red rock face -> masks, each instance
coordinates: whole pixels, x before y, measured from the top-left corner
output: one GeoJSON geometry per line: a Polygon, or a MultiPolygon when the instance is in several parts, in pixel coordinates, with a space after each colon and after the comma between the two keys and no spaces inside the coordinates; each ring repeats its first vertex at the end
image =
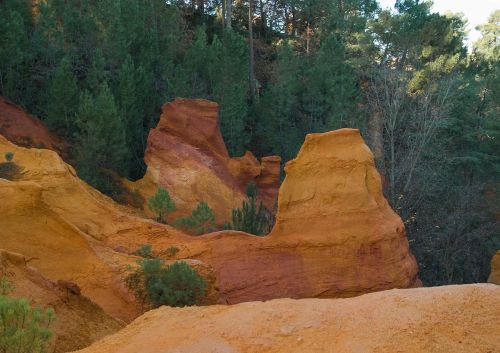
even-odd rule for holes
{"type": "Polygon", "coordinates": [[[0,95],[0,134],[19,146],[45,148],[61,152],[63,148],[61,142],[54,134],[50,133],[40,120],[33,116],[28,114],[23,110],[0,95]]]}
{"type": "Polygon", "coordinates": [[[262,202],[271,211],[276,203],[277,192],[279,185],[279,157],[267,157],[261,164],[248,150],[243,157],[230,158],[218,126],[218,105],[213,102],[197,99],[177,99],[173,102],[165,104],[157,127],[150,131],[145,156],[145,161],[148,167],[145,177],[131,186],[146,199],[153,195],[158,186],[168,189],[176,204],[178,211],[174,216],[190,214],[199,201],[205,201],[214,210],[218,224],[230,220],[231,210],[240,206],[246,197],[245,191],[248,184],[253,181],[261,188],[262,202]]]}
{"type": "Polygon", "coordinates": [[[258,195],[265,205],[268,205],[268,209],[269,209],[275,213],[275,209],[277,206],[276,202],[278,194],[280,183],[280,172],[281,158],[277,156],[271,156],[267,157],[263,157],[261,160],[262,169],[260,174],[257,178],[256,183],[258,190],[258,195]]]}

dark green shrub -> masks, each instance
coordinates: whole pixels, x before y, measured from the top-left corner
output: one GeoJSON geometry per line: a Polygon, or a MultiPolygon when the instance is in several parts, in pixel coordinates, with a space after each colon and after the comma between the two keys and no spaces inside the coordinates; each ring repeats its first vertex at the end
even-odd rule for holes
{"type": "Polygon", "coordinates": [[[214,231],[216,229],[215,224],[215,216],[211,208],[204,202],[200,202],[197,206],[192,212],[191,216],[182,217],[174,221],[174,226],[183,230],[190,234],[199,235],[214,231]]]}
{"type": "Polygon", "coordinates": [[[166,267],[158,267],[158,263],[149,264],[144,267],[145,274],[151,273],[151,276],[146,275],[145,280],[146,287],[151,303],[156,307],[164,305],[179,307],[195,305],[203,298],[205,294],[206,284],[205,280],[185,262],[176,262],[171,265],[166,267]]]}
{"type": "Polygon", "coordinates": [[[173,246],[169,247],[166,251],[166,252],[169,257],[175,257],[175,255],[179,252],[179,248],[176,247],[176,246],[173,246]]]}
{"type": "Polygon", "coordinates": [[[140,302],[143,308],[147,306],[157,307],[163,305],[182,307],[198,304],[205,295],[206,283],[202,277],[185,262],[176,262],[169,266],[165,266],[162,260],[158,258],[151,258],[138,261],[139,268],[135,271],[128,275],[126,281],[128,286],[134,293],[136,297],[140,302]]]}
{"type": "Polygon", "coordinates": [[[257,196],[257,190],[254,183],[250,183],[247,189],[248,200],[244,201],[241,208],[233,209],[232,214],[232,222],[225,224],[224,228],[242,231],[256,235],[264,235],[269,232],[271,225],[271,215],[261,202],[257,206],[256,194],[257,196]]]}
{"type": "Polygon", "coordinates": [[[146,258],[151,258],[152,256],[152,246],[149,244],[144,244],[146,245],[142,245],[135,253],[138,257],[139,256],[146,258]]]}
{"type": "Polygon", "coordinates": [[[148,199],[148,206],[151,210],[157,214],[157,221],[160,222],[166,223],[166,220],[164,218],[165,215],[175,210],[175,203],[171,198],[168,191],[166,189],[159,187],[156,194],[148,199]]]}
{"type": "Polygon", "coordinates": [[[32,308],[27,299],[23,298],[11,298],[6,296],[7,292],[13,288],[6,279],[2,277],[0,287],[0,352],[5,353],[42,353],[46,351],[46,347],[51,335],[50,327],[56,317],[52,308],[44,310],[40,308],[32,308]]]}
{"type": "Polygon", "coordinates": [[[14,157],[14,153],[12,152],[6,152],[5,154],[5,158],[7,162],[11,162],[12,161],[14,157]]]}

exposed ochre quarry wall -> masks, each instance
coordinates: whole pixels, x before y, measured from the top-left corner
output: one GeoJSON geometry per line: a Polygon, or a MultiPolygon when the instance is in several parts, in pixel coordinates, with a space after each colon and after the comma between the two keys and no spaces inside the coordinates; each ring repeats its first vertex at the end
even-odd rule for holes
{"type": "MultiPolygon", "coordinates": [[[[134,183],[125,183],[131,190],[136,191],[146,200],[153,195],[159,186],[168,189],[176,204],[177,211],[172,215],[172,219],[178,216],[190,214],[200,201],[205,201],[215,212],[217,224],[223,224],[231,219],[231,210],[240,207],[246,196],[246,188],[250,182],[254,182],[259,190],[259,198],[271,212],[275,211],[280,174],[280,158],[276,156],[264,157],[259,162],[249,150],[242,157],[230,158],[219,129],[218,120],[218,107],[216,103],[200,99],[186,99],[178,98],[174,101],[163,105],[161,117],[156,128],[151,130],[148,137],[145,160],[148,169],[144,178],[134,183]]],[[[148,212],[146,203],[143,209],[148,212]]]]}
{"type": "MultiPolygon", "coordinates": [[[[392,210],[382,195],[380,178],[375,168],[372,155],[357,130],[345,129],[327,133],[308,135],[296,159],[286,165],[286,180],[280,188],[276,224],[268,237],[258,237],[236,231],[224,231],[196,237],[186,235],[169,226],[142,218],[93,189],[77,177],[76,172],[53,151],[15,146],[0,135],[0,156],[7,152],[14,152],[14,162],[23,170],[12,180],[0,179],[0,248],[25,255],[42,274],[53,281],[64,280],[76,283],[81,289],[82,294],[103,308],[106,314],[128,322],[141,313],[125,285],[126,267],[138,259],[132,255],[142,244],[152,244],[155,254],[169,260],[187,260],[209,279],[209,294],[205,303],[231,303],[278,298],[344,297],[393,288],[404,288],[419,285],[416,262],[409,250],[402,221],[392,210]],[[180,249],[174,259],[167,254],[172,245],[180,249]]],[[[266,171],[266,164],[277,170],[278,162],[272,158],[263,160],[256,180],[263,185],[273,185],[277,171],[266,171]]],[[[214,106],[202,100],[196,109],[202,112],[204,103],[213,110],[214,106]]],[[[245,176],[246,167],[233,174],[245,176]]],[[[182,141],[178,141],[177,149],[183,150],[182,141]]]]}

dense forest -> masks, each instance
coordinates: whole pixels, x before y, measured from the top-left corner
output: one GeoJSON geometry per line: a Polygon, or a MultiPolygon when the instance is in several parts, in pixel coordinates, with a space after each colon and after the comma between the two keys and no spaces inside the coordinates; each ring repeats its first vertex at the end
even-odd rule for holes
{"type": "Polygon", "coordinates": [[[206,98],[220,103],[220,127],[231,155],[239,156],[247,149],[259,155],[279,154],[285,162],[295,156],[307,133],[327,131],[343,127],[358,127],[373,150],[389,202],[405,221],[411,247],[419,263],[421,279],[428,285],[485,281],[494,249],[500,248],[499,204],[500,134],[500,9],[491,15],[489,21],[478,28],[483,36],[470,48],[465,47],[466,19],[459,14],[433,14],[430,1],[398,0],[392,10],[381,9],[376,0],[78,0],[4,0],[0,2],[0,93],[42,119],[52,130],[71,144],[71,156],[81,177],[105,193],[114,192],[108,176],[110,170],[134,180],[141,177],[145,170],[143,158],[147,134],[159,118],[161,104],[176,97],[206,98]]]}

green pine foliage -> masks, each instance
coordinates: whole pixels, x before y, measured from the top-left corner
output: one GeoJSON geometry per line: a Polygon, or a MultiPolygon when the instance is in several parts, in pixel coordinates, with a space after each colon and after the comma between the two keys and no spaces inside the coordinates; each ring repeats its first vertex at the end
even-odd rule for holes
{"type": "Polygon", "coordinates": [[[193,213],[189,216],[182,217],[174,221],[174,226],[181,229],[190,234],[199,235],[211,232],[216,230],[215,216],[212,210],[207,203],[202,201],[196,207],[192,212],[193,213]]]}
{"type": "Polygon", "coordinates": [[[5,159],[7,162],[11,162],[12,161],[14,157],[14,153],[12,152],[6,152],[5,155],[5,159]]]}
{"type": "Polygon", "coordinates": [[[175,210],[175,203],[171,198],[169,192],[165,188],[160,187],[153,196],[148,199],[148,206],[150,210],[156,213],[158,222],[166,223],[166,215],[167,215],[175,210]]]}
{"type": "Polygon", "coordinates": [[[133,290],[138,300],[145,306],[158,307],[164,305],[179,307],[190,306],[200,304],[205,295],[207,286],[205,279],[201,276],[185,262],[181,261],[174,262],[170,265],[165,265],[161,259],[152,257],[143,259],[138,262],[139,268],[127,276],[127,283],[130,289],[133,290]]]}
{"type": "Polygon", "coordinates": [[[55,320],[55,315],[53,309],[32,308],[27,298],[11,298],[6,295],[14,288],[4,276],[0,280],[0,351],[6,353],[42,353],[47,352],[47,345],[52,335],[50,327],[55,320]]]}
{"type": "Polygon", "coordinates": [[[145,277],[145,283],[149,298],[154,307],[165,305],[177,307],[192,306],[200,303],[205,294],[206,286],[205,280],[185,262],[175,262],[168,266],[164,267],[157,261],[151,260],[143,264],[143,269],[145,277]]]}
{"type": "Polygon", "coordinates": [[[76,160],[80,177],[92,185],[108,193],[114,192],[110,188],[111,182],[105,171],[111,169],[123,175],[127,174],[128,167],[125,124],[118,112],[113,94],[106,83],[102,83],[94,96],[87,90],[80,96],[80,103],[76,118],[79,130],[75,137],[76,141],[76,160]]]}
{"type": "Polygon", "coordinates": [[[268,89],[264,94],[260,103],[259,110],[263,118],[263,124],[259,125],[259,134],[263,136],[263,144],[267,145],[268,153],[279,155],[285,160],[293,159],[303,141],[303,131],[305,131],[299,118],[300,100],[302,90],[300,77],[302,76],[302,69],[300,61],[293,49],[292,45],[285,40],[278,46],[277,59],[274,64],[273,69],[275,80],[270,84],[268,89]]]}
{"type": "Polygon", "coordinates": [[[152,246],[149,244],[145,244],[143,245],[134,253],[138,256],[140,256],[144,258],[152,258],[152,246]]]}
{"type": "Polygon", "coordinates": [[[346,61],[345,56],[345,50],[343,45],[337,38],[335,34],[331,34],[323,41],[319,50],[316,56],[311,63],[305,74],[307,82],[302,100],[305,115],[307,116],[307,122],[310,131],[323,132],[347,126],[348,122],[352,122],[355,115],[356,97],[358,92],[356,90],[357,78],[356,74],[346,61]]]}
{"type": "Polygon", "coordinates": [[[71,135],[76,129],[76,123],[75,116],[78,106],[78,93],[77,80],[73,73],[73,69],[69,57],[64,57],[54,75],[49,86],[48,92],[47,111],[47,116],[46,121],[48,126],[59,133],[71,135]]]}
{"type": "Polygon", "coordinates": [[[228,30],[223,33],[221,38],[215,37],[210,48],[210,60],[211,64],[209,68],[210,85],[213,91],[211,98],[220,104],[220,111],[219,115],[220,123],[220,128],[230,155],[243,155],[245,144],[249,142],[250,136],[245,131],[248,113],[248,64],[246,44],[242,36],[232,30],[228,30]]]}
{"type": "Polygon", "coordinates": [[[266,208],[263,206],[262,202],[257,203],[257,190],[254,183],[250,183],[247,188],[247,192],[248,200],[243,201],[242,207],[237,209],[232,209],[232,221],[230,224],[226,224],[225,228],[242,231],[248,233],[260,236],[267,234],[270,230],[271,224],[270,219],[270,215],[266,208]]]}

